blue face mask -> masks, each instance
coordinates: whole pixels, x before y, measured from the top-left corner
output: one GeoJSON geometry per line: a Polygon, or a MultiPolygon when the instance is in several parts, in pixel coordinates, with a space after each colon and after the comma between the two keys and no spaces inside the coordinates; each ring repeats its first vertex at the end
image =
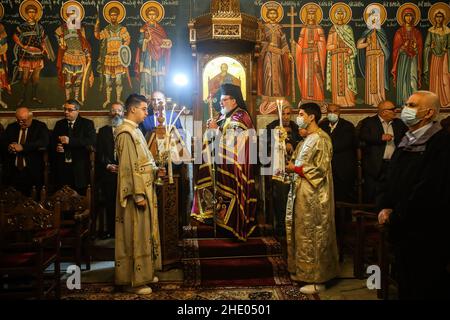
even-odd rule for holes
{"type": "Polygon", "coordinates": [[[306,123],[303,117],[299,116],[297,116],[296,120],[297,126],[298,124],[299,129],[306,129],[308,127],[308,123],[306,123]]]}
{"type": "Polygon", "coordinates": [[[417,116],[417,111],[416,109],[406,106],[402,108],[401,115],[401,119],[405,124],[406,126],[411,127],[415,125],[420,122],[421,119],[418,119],[417,116]]]}
{"type": "Polygon", "coordinates": [[[337,114],[333,113],[328,113],[327,116],[328,120],[332,123],[336,123],[337,122],[339,118],[337,114]]]}

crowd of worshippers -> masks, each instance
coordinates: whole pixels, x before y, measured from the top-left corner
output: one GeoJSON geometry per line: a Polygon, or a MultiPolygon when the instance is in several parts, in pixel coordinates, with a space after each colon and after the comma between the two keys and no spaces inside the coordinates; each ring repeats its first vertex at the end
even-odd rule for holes
{"type": "MultiPolygon", "coordinates": [[[[1,168],[1,183],[3,187],[11,186],[25,195],[30,196],[33,190],[38,194],[46,181],[53,191],[60,190],[65,184],[69,186],[83,196],[91,183],[91,154],[95,152],[95,178],[96,191],[103,201],[106,213],[106,225],[100,236],[105,237],[114,237],[115,202],[116,194],[118,162],[114,144],[113,130],[122,124],[124,117],[124,106],[120,103],[111,103],[110,108],[110,119],[108,124],[100,128],[97,134],[93,121],[80,115],[81,104],[76,99],[66,100],[63,106],[64,118],[56,122],[55,127],[51,131],[44,122],[33,118],[33,113],[28,107],[20,107],[15,110],[16,121],[7,125],[6,130],[0,124],[1,168]],[[50,167],[45,178],[45,171],[46,159],[50,167]]],[[[158,124],[156,117],[152,111],[157,105],[166,103],[165,94],[156,90],[149,98],[149,115],[140,126],[144,135],[154,129],[158,124]]],[[[174,125],[178,129],[183,128],[179,119],[174,125]]]]}

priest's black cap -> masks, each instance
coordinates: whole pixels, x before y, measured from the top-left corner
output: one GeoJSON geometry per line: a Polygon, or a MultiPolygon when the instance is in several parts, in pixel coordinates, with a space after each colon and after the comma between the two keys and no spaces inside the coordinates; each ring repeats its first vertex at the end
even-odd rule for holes
{"type": "Polygon", "coordinates": [[[238,107],[245,109],[246,109],[246,105],[242,95],[241,88],[238,86],[233,84],[227,83],[221,85],[220,90],[221,88],[221,95],[225,95],[233,97],[236,100],[238,107]]]}

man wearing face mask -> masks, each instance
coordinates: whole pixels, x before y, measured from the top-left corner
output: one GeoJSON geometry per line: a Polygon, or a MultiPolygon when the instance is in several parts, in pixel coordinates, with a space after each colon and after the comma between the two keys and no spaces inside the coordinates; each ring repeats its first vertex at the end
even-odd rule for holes
{"type": "Polygon", "coordinates": [[[395,105],[390,101],[386,100],[377,105],[378,111],[377,115],[363,119],[360,126],[359,137],[362,149],[362,165],[364,181],[363,188],[363,197],[365,203],[377,203],[380,195],[383,190],[383,183],[385,182],[388,168],[393,153],[407,130],[407,128],[401,120],[396,118],[395,105]]]}
{"type": "Polygon", "coordinates": [[[399,299],[445,299],[450,297],[450,238],[448,230],[450,223],[450,134],[436,121],[439,114],[440,104],[439,97],[434,93],[427,91],[418,91],[409,97],[402,111],[401,117],[409,129],[399,145],[392,158],[391,165],[391,172],[387,185],[387,191],[381,200],[382,209],[379,214],[378,219],[381,224],[389,223],[390,237],[394,247],[394,252],[398,273],[399,299]]]}
{"type": "Polygon", "coordinates": [[[301,292],[307,294],[319,293],[325,289],[324,283],[338,276],[339,262],[335,226],[333,182],[331,162],[333,152],[331,139],[317,124],[321,117],[321,113],[319,105],[315,103],[307,103],[300,106],[297,121],[299,128],[307,130],[307,136],[297,147],[292,158],[295,162],[289,162],[285,171],[293,173],[294,182],[289,193],[286,215],[286,234],[288,250],[288,268],[292,280],[306,283],[308,284],[300,288],[301,292]]]}
{"type": "Polygon", "coordinates": [[[221,84],[221,116],[217,119],[209,119],[207,125],[210,130],[206,133],[215,133],[214,143],[205,143],[202,154],[204,163],[198,171],[193,203],[191,217],[203,223],[212,224],[215,218],[217,226],[229,231],[239,240],[246,241],[256,227],[256,196],[254,172],[253,156],[250,152],[251,132],[254,128],[252,120],[248,112],[239,86],[228,84],[221,84]],[[211,174],[212,164],[205,155],[211,154],[211,148],[214,148],[215,156],[215,166],[216,174],[214,178],[211,174]],[[214,211],[213,198],[219,203],[214,211]]]}
{"type": "Polygon", "coordinates": [[[97,163],[98,183],[100,187],[101,200],[103,198],[106,214],[106,230],[102,238],[107,238],[114,237],[115,229],[115,210],[117,182],[117,174],[118,168],[117,153],[115,149],[113,131],[122,124],[124,115],[123,105],[118,102],[111,104],[110,115],[111,123],[99,129],[97,140],[97,153],[96,157],[97,163]]]}
{"type": "Polygon", "coordinates": [[[332,163],[335,201],[351,202],[355,200],[355,196],[356,160],[356,152],[357,142],[354,124],[340,117],[340,106],[335,104],[329,104],[327,110],[327,118],[320,122],[319,127],[329,135],[332,141],[333,149],[333,154],[332,163]]]}

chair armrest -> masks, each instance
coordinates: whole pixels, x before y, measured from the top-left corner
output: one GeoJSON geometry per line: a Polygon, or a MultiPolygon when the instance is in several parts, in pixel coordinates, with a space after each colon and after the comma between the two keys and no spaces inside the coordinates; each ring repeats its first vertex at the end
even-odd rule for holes
{"type": "Polygon", "coordinates": [[[356,210],[372,209],[375,208],[375,204],[365,203],[353,203],[337,201],[336,203],[336,207],[339,208],[348,208],[356,210]]]}
{"type": "Polygon", "coordinates": [[[75,213],[74,218],[74,220],[80,222],[78,221],[83,221],[87,219],[89,219],[90,215],[90,211],[89,209],[85,209],[82,213],[75,213]]]}
{"type": "Polygon", "coordinates": [[[36,237],[33,238],[33,243],[34,243],[39,246],[41,246],[46,242],[51,239],[57,237],[59,234],[59,229],[53,229],[44,235],[36,237]]]}
{"type": "Polygon", "coordinates": [[[376,219],[377,221],[378,217],[378,214],[376,213],[360,210],[352,210],[352,216],[356,217],[356,218],[360,217],[365,218],[376,219]]]}

